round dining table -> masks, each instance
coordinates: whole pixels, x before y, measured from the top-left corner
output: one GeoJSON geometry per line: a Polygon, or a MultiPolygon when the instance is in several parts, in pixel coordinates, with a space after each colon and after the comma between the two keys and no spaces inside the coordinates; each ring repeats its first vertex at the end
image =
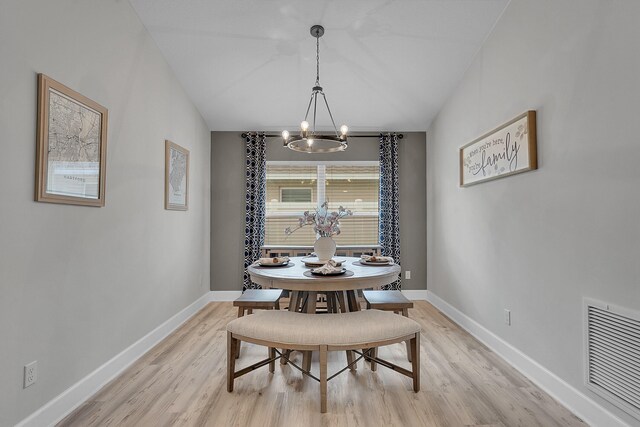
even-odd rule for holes
{"type": "MultiPolygon", "coordinates": [[[[368,265],[360,263],[360,258],[350,257],[334,257],[335,260],[343,260],[342,265],[346,270],[345,274],[337,275],[317,275],[311,274],[312,267],[307,267],[303,261],[303,257],[292,257],[286,266],[276,267],[265,267],[255,263],[247,268],[251,281],[265,288],[277,288],[290,291],[289,311],[297,311],[315,314],[318,293],[325,294],[328,312],[341,312],[360,311],[360,306],[356,293],[358,289],[377,288],[392,283],[397,280],[401,270],[398,264],[376,265],[368,265]]],[[[310,370],[311,356],[309,352],[304,352],[303,366],[305,370],[310,370]]],[[[347,352],[347,358],[350,365],[353,359],[351,352],[347,352]]]]}
{"type": "MultiPolygon", "coordinates": [[[[293,298],[301,294],[306,294],[310,297],[317,296],[317,292],[324,293],[344,292],[348,297],[354,298],[356,289],[377,288],[393,282],[398,279],[401,269],[397,264],[375,265],[367,265],[360,262],[360,258],[350,257],[335,257],[334,259],[343,260],[342,266],[346,269],[346,273],[339,275],[317,275],[311,274],[312,267],[307,267],[303,261],[303,257],[291,257],[288,265],[280,267],[267,267],[261,266],[256,263],[248,267],[248,272],[253,282],[265,288],[277,288],[291,291],[293,298]]],[[[315,309],[315,303],[312,307],[307,305],[306,313],[313,313],[315,309]]],[[[290,304],[290,311],[297,311],[301,307],[290,304]]],[[[352,307],[350,311],[360,309],[357,307],[352,307]]]]}

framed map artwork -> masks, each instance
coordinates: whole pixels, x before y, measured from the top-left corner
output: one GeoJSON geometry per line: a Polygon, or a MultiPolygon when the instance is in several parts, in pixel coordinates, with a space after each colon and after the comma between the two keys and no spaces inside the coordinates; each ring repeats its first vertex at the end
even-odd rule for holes
{"type": "Polygon", "coordinates": [[[170,210],[188,210],[188,192],[189,186],[188,182],[189,166],[189,151],[186,149],[166,139],[165,144],[165,209],[170,210]]]}
{"type": "Polygon", "coordinates": [[[105,205],[105,180],[108,112],[106,108],[43,74],[38,74],[38,102],[35,201],[101,207],[105,205]]]}

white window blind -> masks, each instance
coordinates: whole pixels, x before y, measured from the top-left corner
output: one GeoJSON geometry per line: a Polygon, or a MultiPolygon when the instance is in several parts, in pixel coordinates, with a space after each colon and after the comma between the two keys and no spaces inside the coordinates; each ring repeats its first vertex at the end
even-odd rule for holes
{"type": "Polygon", "coordinates": [[[292,162],[285,164],[267,162],[267,179],[265,239],[265,245],[313,245],[316,237],[312,226],[306,226],[287,237],[284,232],[285,227],[297,228],[299,218],[306,209],[311,211],[325,200],[329,201],[329,208],[334,211],[341,205],[353,211],[354,215],[341,220],[341,234],[333,237],[338,245],[378,245],[378,215],[379,165],[375,162],[328,162],[324,164],[300,162],[292,162]]]}

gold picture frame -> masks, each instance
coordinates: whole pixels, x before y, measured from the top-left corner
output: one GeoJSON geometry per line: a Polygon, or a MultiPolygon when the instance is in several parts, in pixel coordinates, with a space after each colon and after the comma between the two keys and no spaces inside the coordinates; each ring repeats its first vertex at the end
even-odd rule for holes
{"type": "Polygon", "coordinates": [[[465,145],[459,149],[459,186],[464,187],[532,170],[537,169],[537,154],[536,111],[530,110],[465,145]]]}
{"type": "Polygon", "coordinates": [[[189,163],[190,151],[168,140],[165,140],[165,209],[170,210],[180,210],[184,211],[188,210],[189,176],[189,163]]]}
{"type": "Polygon", "coordinates": [[[106,157],[107,141],[108,112],[106,108],[62,84],[43,74],[38,74],[38,104],[36,146],[36,170],[35,201],[76,205],[101,207],[105,206],[106,157]]]}

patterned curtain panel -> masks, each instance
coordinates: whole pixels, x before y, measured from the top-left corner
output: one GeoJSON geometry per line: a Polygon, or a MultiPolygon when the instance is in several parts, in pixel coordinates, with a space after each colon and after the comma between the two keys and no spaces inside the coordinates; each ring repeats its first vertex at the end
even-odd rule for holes
{"type": "Polygon", "coordinates": [[[260,249],[264,242],[265,212],[266,177],[266,138],[264,133],[254,133],[247,133],[246,140],[246,158],[245,231],[244,276],[243,292],[247,289],[261,287],[252,282],[246,268],[260,257],[260,249]]]}
{"type": "MultiPolygon", "coordinates": [[[[400,264],[400,239],[399,206],[398,161],[398,135],[394,133],[392,134],[380,134],[379,156],[380,168],[380,178],[379,211],[380,215],[379,224],[379,238],[383,256],[391,256],[397,264],[400,264]]],[[[397,290],[401,289],[401,275],[400,273],[397,280],[382,289],[393,289],[397,290]]]]}

